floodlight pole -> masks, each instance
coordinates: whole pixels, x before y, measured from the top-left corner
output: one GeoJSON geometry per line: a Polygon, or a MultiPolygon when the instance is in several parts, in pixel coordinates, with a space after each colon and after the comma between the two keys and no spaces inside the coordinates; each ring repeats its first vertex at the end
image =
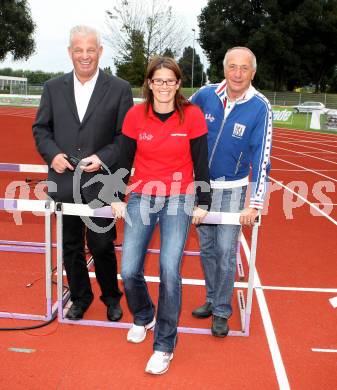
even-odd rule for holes
{"type": "Polygon", "coordinates": [[[193,44],[192,51],[193,49],[192,54],[192,64],[191,81],[191,86],[192,92],[193,94],[193,90],[194,74],[194,54],[195,56],[194,52],[195,38],[195,29],[192,29],[193,33],[193,44]]]}

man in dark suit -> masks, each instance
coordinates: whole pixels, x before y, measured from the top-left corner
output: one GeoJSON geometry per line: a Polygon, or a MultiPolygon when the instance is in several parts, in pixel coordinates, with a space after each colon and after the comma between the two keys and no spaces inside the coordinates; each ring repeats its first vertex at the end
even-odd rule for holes
{"type": "MultiPolygon", "coordinates": [[[[87,203],[99,203],[97,198],[102,185],[98,183],[84,187],[84,184],[110,171],[115,167],[119,157],[118,140],[125,114],[133,104],[131,88],[126,81],[107,75],[97,66],[103,49],[97,31],[87,26],[75,26],[70,33],[70,45],[68,49],[74,68],[73,72],[48,81],[45,85],[40,105],[33,128],[33,133],[38,151],[50,167],[48,180],[56,185],[56,192],[50,186],[49,195],[57,202],[79,202],[75,187],[79,188],[80,202],[87,203]],[[76,170],[72,157],[77,158],[80,162],[76,170]]],[[[85,250],[85,237],[90,251],[94,259],[96,277],[101,289],[101,299],[107,307],[107,318],[112,321],[118,321],[122,316],[122,310],[119,303],[122,294],[118,287],[117,276],[117,265],[113,241],[116,237],[115,227],[109,229],[112,220],[101,218],[92,218],[94,228],[86,227],[80,216],[64,216],[63,225],[63,247],[64,263],[73,304],[66,315],[67,319],[80,320],[92,301],[93,295],[86,263],[85,250]]]]}

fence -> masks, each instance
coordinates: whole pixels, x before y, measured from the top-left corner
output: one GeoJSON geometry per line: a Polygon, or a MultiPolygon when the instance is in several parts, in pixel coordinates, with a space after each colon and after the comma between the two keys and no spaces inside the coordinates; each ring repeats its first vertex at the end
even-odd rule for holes
{"type": "Polygon", "coordinates": [[[337,94],[308,93],[288,92],[279,92],[261,91],[268,99],[272,105],[292,106],[308,101],[322,102],[327,108],[337,109],[337,94]]]}
{"type": "MultiPolygon", "coordinates": [[[[322,102],[327,108],[337,109],[337,94],[316,93],[309,93],[287,92],[282,92],[260,91],[268,98],[272,105],[287,106],[293,106],[308,101],[322,102]]],[[[28,95],[42,95],[43,85],[28,85],[28,95]]],[[[133,93],[134,97],[140,97],[141,95],[140,88],[133,88],[133,93]]],[[[186,97],[188,97],[192,94],[192,90],[189,88],[183,89],[183,92],[186,97]]]]}

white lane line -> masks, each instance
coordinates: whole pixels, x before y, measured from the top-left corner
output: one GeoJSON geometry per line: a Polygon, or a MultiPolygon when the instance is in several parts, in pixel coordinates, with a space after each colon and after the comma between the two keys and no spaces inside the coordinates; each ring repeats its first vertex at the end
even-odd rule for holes
{"type": "MultiPolygon", "coordinates": [[[[182,284],[185,285],[205,286],[205,280],[201,279],[196,279],[182,278],[182,284]]],[[[161,279],[157,276],[144,276],[145,280],[149,282],[159,283],[161,279]]],[[[234,287],[239,288],[247,288],[249,283],[245,282],[235,282],[235,283],[234,287]]],[[[96,276],[95,272],[90,271],[89,273],[89,277],[92,278],[96,278],[96,276]]],[[[122,280],[121,276],[119,273],[116,277],[120,280],[122,280]]],[[[66,276],[66,274],[64,270],[62,275],[66,276]]],[[[54,274],[57,275],[57,273],[54,274]]]]}
{"type": "Polygon", "coordinates": [[[311,348],[312,351],[315,352],[331,353],[337,353],[337,349],[325,349],[315,348],[311,348]]]}
{"type": "Polygon", "coordinates": [[[306,167],[291,162],[277,157],[271,156],[271,158],[273,158],[291,165],[295,166],[299,168],[301,168],[309,172],[311,172],[315,174],[326,178],[333,181],[337,182],[337,179],[335,179],[320,173],[316,171],[306,167]]]}
{"type": "Polygon", "coordinates": [[[274,130],[278,133],[282,133],[285,135],[290,135],[303,136],[304,139],[308,138],[311,139],[326,139],[337,140],[336,135],[329,133],[318,133],[315,131],[307,131],[292,129],[286,128],[274,127],[274,130]]]}
{"type": "Polygon", "coordinates": [[[336,135],[333,133],[323,133],[311,130],[306,130],[306,131],[298,129],[294,129],[283,127],[279,127],[275,126],[274,129],[281,133],[292,134],[307,136],[312,137],[318,137],[329,138],[331,137],[336,139],[336,135]]]}
{"type": "MultiPolygon", "coordinates": [[[[337,288],[320,288],[300,287],[272,286],[268,286],[264,285],[260,286],[256,285],[255,288],[259,288],[265,290],[287,291],[304,292],[326,293],[337,293],[337,288]]],[[[337,301],[336,304],[337,306],[337,301]]]]}
{"type": "Polygon", "coordinates": [[[27,353],[32,353],[36,352],[36,349],[25,348],[11,347],[7,349],[9,350],[8,351],[12,352],[27,353]]]}
{"type": "MultiPolygon", "coordinates": [[[[277,379],[279,386],[280,390],[290,390],[290,387],[285,368],[280,351],[274,330],[274,329],[263,290],[261,289],[256,289],[255,291],[266,335],[277,379]]],[[[245,252],[247,261],[250,257],[250,250],[247,242],[244,236],[242,234],[242,243],[244,251],[245,252]]],[[[257,271],[255,268],[254,284],[261,285],[259,276],[257,271]]]]}
{"type": "MultiPolygon", "coordinates": [[[[312,173],[302,169],[288,169],[276,168],[272,168],[272,172],[276,171],[291,172],[295,172],[312,173]]],[[[316,172],[337,172],[337,170],[331,169],[317,169],[316,172]]]]}
{"type": "MultiPolygon", "coordinates": [[[[321,288],[299,287],[275,286],[260,285],[255,280],[254,284],[254,288],[259,289],[265,290],[286,291],[304,292],[327,293],[337,293],[337,288],[321,288]]],[[[182,285],[188,285],[205,286],[205,279],[196,279],[182,278],[182,285]]],[[[159,283],[161,279],[157,276],[151,276],[147,275],[149,276],[144,276],[145,280],[150,282],[159,283]]],[[[234,288],[248,288],[248,282],[235,282],[234,288]]],[[[90,270],[89,275],[90,278],[96,278],[95,272],[91,271],[90,270]]],[[[117,277],[120,281],[122,279],[119,273],[117,277]]],[[[66,276],[65,270],[62,275],[66,276]]],[[[57,272],[55,272],[54,275],[57,276],[57,272]]]]}
{"type": "Polygon", "coordinates": [[[335,147],[335,144],[337,140],[337,137],[332,138],[325,138],[327,137],[321,138],[316,138],[309,135],[308,137],[303,136],[298,134],[274,133],[277,137],[284,137],[284,139],[286,139],[302,143],[308,142],[317,143],[315,144],[327,143],[327,146],[335,147]]]}
{"type": "Polygon", "coordinates": [[[291,152],[297,154],[301,154],[299,155],[305,156],[322,161],[329,163],[336,164],[337,166],[337,162],[326,159],[321,158],[316,156],[313,156],[304,152],[300,152],[293,150],[285,148],[274,146],[272,147],[275,149],[277,149],[286,151],[291,152]]]}
{"type": "MultiPolygon", "coordinates": [[[[266,286],[258,284],[256,280],[254,283],[254,288],[257,289],[267,290],[284,291],[306,292],[323,293],[337,293],[337,288],[321,288],[299,287],[273,286],[266,286]]],[[[205,286],[205,279],[196,279],[182,278],[182,284],[186,285],[205,286]]],[[[157,276],[144,276],[145,280],[149,282],[158,283],[160,282],[160,278],[157,276]]],[[[234,288],[248,288],[248,282],[235,282],[234,288]]],[[[95,272],[89,271],[89,278],[96,278],[95,272]]],[[[122,279],[119,273],[117,277],[120,281],[122,279]]],[[[65,270],[62,275],[66,276],[65,270]]],[[[57,275],[57,273],[54,274],[57,275]]]]}
{"type": "MultiPolygon", "coordinates": [[[[273,144],[275,144],[275,141],[283,144],[284,143],[301,147],[305,148],[309,148],[314,150],[318,150],[320,152],[315,152],[310,150],[310,153],[315,153],[319,154],[323,153],[332,154],[337,154],[337,152],[325,149],[323,149],[308,145],[302,145],[299,143],[288,141],[281,140],[276,137],[273,137],[273,144]]],[[[333,147],[337,148],[337,145],[333,146],[333,147]]],[[[316,143],[317,145],[317,142],[316,143]]]]}
{"type": "Polygon", "coordinates": [[[292,134],[290,137],[290,134],[284,134],[274,133],[273,135],[273,139],[282,139],[286,140],[300,144],[318,144],[328,146],[335,148],[337,145],[336,146],[337,140],[335,139],[316,139],[311,137],[307,138],[308,137],[302,138],[296,138],[297,134],[292,134]]]}
{"type": "Polygon", "coordinates": [[[329,301],[333,307],[333,308],[337,308],[337,295],[336,297],[330,298],[329,301]]]}
{"type": "Polygon", "coordinates": [[[318,205],[331,206],[337,206],[337,203],[325,203],[313,202],[312,204],[318,205]]]}
{"type": "MultiPolygon", "coordinates": [[[[289,136],[277,134],[274,134],[273,136],[273,140],[275,139],[279,141],[281,142],[287,142],[288,141],[280,141],[284,139],[294,143],[299,144],[315,144],[319,143],[325,145],[325,143],[328,143],[337,144],[337,140],[318,140],[320,141],[314,140],[314,141],[310,139],[311,140],[294,138],[289,138],[289,136]]],[[[337,145],[327,145],[335,148],[337,145]]]]}
{"type": "Polygon", "coordinates": [[[269,175],[269,179],[276,183],[285,189],[298,197],[306,203],[308,204],[319,213],[330,221],[337,226],[337,221],[331,217],[314,204],[309,201],[305,198],[299,194],[292,190],[288,187],[284,185],[270,176],[269,175]]]}

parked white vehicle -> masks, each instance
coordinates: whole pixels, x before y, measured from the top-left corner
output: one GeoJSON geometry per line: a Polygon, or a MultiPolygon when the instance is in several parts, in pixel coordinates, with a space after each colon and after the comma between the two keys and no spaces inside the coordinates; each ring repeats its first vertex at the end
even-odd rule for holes
{"type": "Polygon", "coordinates": [[[297,113],[307,113],[311,112],[315,110],[320,110],[324,113],[326,113],[328,110],[323,103],[319,102],[307,101],[308,102],[304,102],[298,105],[293,106],[294,112],[297,113]]]}

